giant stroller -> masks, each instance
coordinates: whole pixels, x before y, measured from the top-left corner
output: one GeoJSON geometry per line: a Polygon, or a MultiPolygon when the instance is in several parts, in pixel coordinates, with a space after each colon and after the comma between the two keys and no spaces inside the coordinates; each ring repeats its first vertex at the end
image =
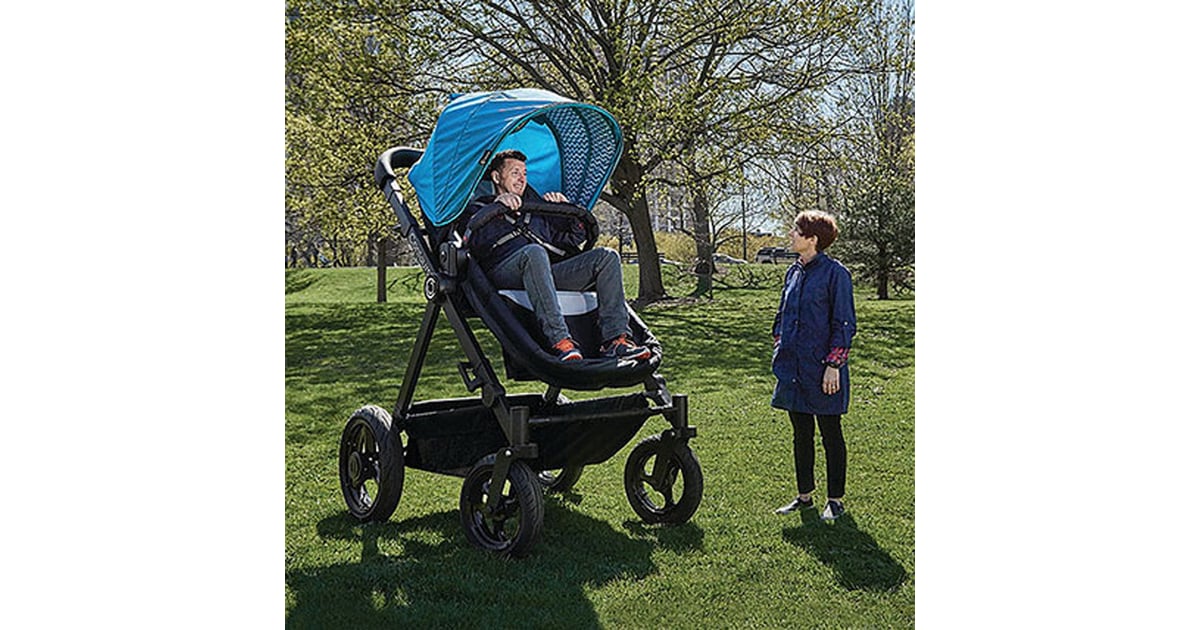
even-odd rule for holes
{"type": "Polygon", "coordinates": [[[495,153],[517,147],[527,155],[528,184],[539,191],[561,190],[571,204],[526,203],[523,212],[574,213],[587,227],[582,251],[594,246],[599,232],[591,212],[621,155],[624,140],[615,119],[603,109],[535,89],[459,95],[442,111],[426,150],[398,147],[383,152],[375,166],[375,179],[399,220],[398,232],[409,244],[425,275],[424,294],[427,304],[393,411],[369,404],[354,412],[344,428],[339,449],[339,474],[343,495],[352,516],[362,521],[386,521],[399,504],[406,467],[464,477],[458,508],[469,543],[505,556],[526,556],[538,539],[543,523],[543,491],[567,491],[579,478],[585,466],[607,461],[633,439],[650,416],[661,416],[670,426],[636,444],[624,467],[625,493],[635,513],[646,523],[679,524],[691,519],[701,500],[704,478],[689,441],[697,432],[688,422],[687,395],[671,394],[659,372],[663,348],[637,314],[626,304],[633,341],[652,350],[650,358],[639,362],[604,357],[599,350],[595,292],[559,292],[559,301],[571,332],[585,359],[563,364],[548,350],[523,291],[497,289],[463,247],[461,215],[473,199],[492,192],[483,172],[495,153]],[[437,323],[443,312],[466,358],[457,367],[470,397],[414,402],[414,391],[437,323]],[[509,393],[478,342],[471,322],[479,320],[501,345],[506,375],[510,381],[538,381],[546,385],[545,392],[509,393]],[[577,401],[564,397],[562,389],[587,391],[642,386],[642,391],[577,401]],[[407,169],[422,216],[419,223],[403,198],[397,172],[407,169]]]}

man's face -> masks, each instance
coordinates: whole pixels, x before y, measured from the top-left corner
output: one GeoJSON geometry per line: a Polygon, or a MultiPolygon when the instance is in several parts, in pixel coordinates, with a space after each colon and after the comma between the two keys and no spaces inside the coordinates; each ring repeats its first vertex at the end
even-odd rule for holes
{"type": "Polygon", "coordinates": [[[492,179],[495,186],[497,195],[503,192],[510,192],[521,197],[526,187],[526,166],[524,162],[511,158],[505,159],[500,168],[492,173],[492,179]]]}

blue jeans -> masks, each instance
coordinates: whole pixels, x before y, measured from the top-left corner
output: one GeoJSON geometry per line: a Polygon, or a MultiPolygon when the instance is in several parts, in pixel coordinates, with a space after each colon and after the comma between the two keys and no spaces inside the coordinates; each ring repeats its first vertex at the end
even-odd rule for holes
{"type": "Polygon", "coordinates": [[[579,291],[594,289],[597,294],[599,326],[602,340],[609,341],[621,335],[630,333],[619,256],[615,250],[603,247],[589,250],[566,260],[551,265],[546,249],[535,243],[523,247],[499,262],[488,274],[498,289],[525,289],[537,319],[547,340],[552,344],[570,336],[557,300],[556,290],[579,291]]]}

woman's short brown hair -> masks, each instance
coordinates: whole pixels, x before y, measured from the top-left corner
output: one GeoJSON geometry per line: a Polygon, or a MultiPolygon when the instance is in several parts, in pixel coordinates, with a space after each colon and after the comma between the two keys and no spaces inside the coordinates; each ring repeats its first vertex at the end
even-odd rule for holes
{"type": "Polygon", "coordinates": [[[811,210],[799,213],[796,217],[794,223],[795,229],[803,236],[817,236],[816,250],[821,253],[836,240],[839,232],[835,218],[830,214],[820,211],[811,210]]]}

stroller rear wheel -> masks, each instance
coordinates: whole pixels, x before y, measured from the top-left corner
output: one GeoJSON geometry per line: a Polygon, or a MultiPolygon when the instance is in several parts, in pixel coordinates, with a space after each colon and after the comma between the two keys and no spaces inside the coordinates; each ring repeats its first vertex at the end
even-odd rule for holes
{"type": "Polygon", "coordinates": [[[496,510],[490,510],[487,505],[496,456],[492,454],[484,457],[471,469],[463,483],[460,499],[460,516],[468,541],[477,547],[506,556],[517,557],[527,555],[539,537],[543,523],[544,509],[542,490],[527,464],[519,460],[511,462],[496,510]]]}
{"type": "Polygon", "coordinates": [[[698,460],[692,450],[684,442],[667,443],[660,434],[643,439],[632,451],[627,461],[624,474],[624,480],[627,497],[635,513],[646,523],[680,524],[689,520],[699,506],[703,492],[703,478],[698,460]]]}
{"type": "Polygon", "coordinates": [[[578,466],[569,466],[558,471],[557,474],[552,470],[543,471],[537,474],[537,478],[540,484],[544,487],[547,492],[558,493],[564,493],[570,490],[579,479],[583,470],[583,465],[578,466]]]}
{"type": "Polygon", "coordinates": [[[352,516],[362,522],[387,520],[397,507],[402,492],[404,477],[403,449],[399,438],[391,429],[391,418],[388,412],[376,406],[365,406],[355,411],[348,421],[342,435],[339,450],[339,474],[343,496],[352,516]]]}

